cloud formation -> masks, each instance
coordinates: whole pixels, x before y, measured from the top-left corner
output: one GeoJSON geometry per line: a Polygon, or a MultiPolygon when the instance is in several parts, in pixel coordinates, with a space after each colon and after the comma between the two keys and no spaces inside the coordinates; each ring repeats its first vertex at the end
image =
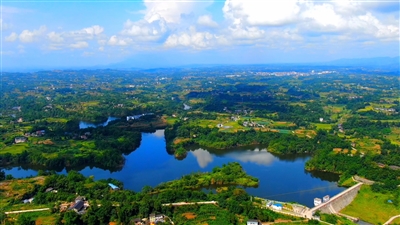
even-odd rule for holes
{"type": "Polygon", "coordinates": [[[39,29],[31,31],[29,30],[23,30],[19,36],[19,40],[24,43],[30,43],[36,41],[38,41],[40,36],[41,36],[45,33],[47,29],[46,26],[41,26],[39,29]]]}
{"type": "MultiPolygon", "coordinates": [[[[286,0],[282,1],[270,0],[257,1],[225,0],[223,6],[212,2],[178,0],[174,1],[152,0],[143,0],[144,9],[136,12],[136,18],[123,18],[115,23],[106,23],[102,20],[94,22],[92,26],[75,26],[76,29],[64,30],[49,26],[23,27],[15,27],[15,23],[7,16],[7,24],[1,19],[2,31],[8,46],[13,46],[15,51],[18,44],[25,44],[41,42],[40,51],[80,49],[107,54],[113,53],[122,55],[140,51],[170,51],[174,49],[193,52],[200,52],[204,50],[216,50],[221,51],[231,48],[251,47],[267,51],[274,50],[292,51],[297,50],[337,52],[347,46],[356,46],[360,49],[379,45],[383,43],[389,43],[394,46],[399,43],[399,4],[391,2],[364,2],[348,0],[334,0],[326,1],[312,0],[308,1],[298,0],[286,0]],[[107,26],[115,24],[116,29],[107,26]]],[[[23,10],[5,6],[6,15],[20,14],[23,10]]],[[[25,12],[33,13],[32,9],[25,12]]],[[[89,57],[92,54],[83,54],[89,57]]]]}
{"type": "Polygon", "coordinates": [[[89,44],[87,42],[83,41],[80,41],[69,45],[71,49],[72,48],[75,49],[80,49],[89,47],[89,44]]]}

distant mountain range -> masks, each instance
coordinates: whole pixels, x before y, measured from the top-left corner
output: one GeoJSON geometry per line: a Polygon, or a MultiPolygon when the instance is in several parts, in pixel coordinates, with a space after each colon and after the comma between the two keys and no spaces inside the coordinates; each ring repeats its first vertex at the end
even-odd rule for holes
{"type": "MultiPolygon", "coordinates": [[[[294,70],[298,68],[308,69],[314,67],[334,67],[333,69],[341,68],[342,69],[346,68],[353,70],[385,71],[393,74],[400,73],[400,57],[377,57],[373,58],[364,58],[340,59],[332,61],[322,62],[298,63],[274,63],[256,64],[256,66],[263,66],[264,67],[285,69],[294,70]]],[[[135,66],[135,59],[127,59],[118,63],[106,65],[102,65],[86,67],[70,67],[56,68],[52,67],[40,68],[28,68],[20,69],[3,67],[3,72],[33,72],[43,70],[80,70],[84,69],[91,70],[102,69],[125,70],[145,70],[149,72],[158,71],[165,69],[192,69],[196,68],[229,67],[255,66],[250,64],[194,64],[182,65],[170,64],[167,62],[162,62],[165,64],[156,66],[146,65],[135,66]]]]}
{"type": "MultiPolygon", "coordinates": [[[[259,65],[271,65],[283,67],[286,65],[292,67],[297,65],[306,66],[323,66],[346,67],[350,67],[354,68],[356,67],[370,69],[381,69],[391,71],[398,71],[400,63],[400,57],[377,57],[373,58],[366,58],[340,59],[332,61],[324,62],[295,63],[274,63],[256,64],[259,65]]],[[[142,65],[142,68],[134,67],[130,67],[134,64],[133,60],[128,59],[118,63],[105,66],[101,66],[102,68],[121,69],[137,70],[144,69],[177,68],[197,68],[225,66],[231,66],[236,65],[241,66],[245,66],[246,64],[234,64],[232,65],[215,63],[217,64],[199,64],[177,65],[161,65],[156,67],[147,65],[142,65]]]]}
{"type": "Polygon", "coordinates": [[[400,57],[377,57],[373,58],[366,58],[346,59],[340,59],[332,61],[325,63],[318,63],[321,64],[327,65],[344,66],[353,66],[374,67],[380,67],[384,66],[397,67],[398,69],[400,62],[400,57]]]}

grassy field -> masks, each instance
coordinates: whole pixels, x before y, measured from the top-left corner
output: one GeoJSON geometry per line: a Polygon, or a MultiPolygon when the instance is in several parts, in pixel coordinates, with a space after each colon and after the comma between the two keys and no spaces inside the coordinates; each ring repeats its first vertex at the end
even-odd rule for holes
{"type": "Polygon", "coordinates": [[[312,123],[315,127],[316,125],[316,129],[319,130],[319,129],[324,130],[330,130],[332,129],[332,125],[331,124],[319,123],[312,123]]]}
{"type": "Polygon", "coordinates": [[[81,103],[83,107],[94,106],[100,105],[99,104],[99,102],[97,101],[91,101],[89,102],[83,102],[81,103]]]}
{"type": "Polygon", "coordinates": [[[396,219],[392,221],[391,225],[400,224],[400,218],[396,218],[396,219]]]}
{"type": "Polygon", "coordinates": [[[10,146],[7,146],[0,150],[0,154],[10,153],[13,154],[17,154],[23,152],[28,147],[28,143],[17,143],[19,144],[14,144],[10,146]]]}
{"type": "MultiPolygon", "coordinates": [[[[34,212],[24,213],[24,216],[26,216],[29,218],[30,218],[35,221],[35,225],[53,225],[55,222],[55,215],[52,215],[50,211],[43,211],[39,212],[34,212]]],[[[23,214],[11,214],[6,217],[10,218],[8,219],[13,221],[15,220],[18,221],[18,218],[23,214]]]]}
{"type": "MultiPolygon", "coordinates": [[[[44,177],[34,177],[36,178],[22,179],[18,179],[8,180],[0,182],[0,208],[5,207],[8,205],[8,201],[12,199],[21,199],[23,195],[27,192],[31,191],[34,187],[35,184],[40,184],[41,186],[44,182],[44,177]]],[[[28,207],[33,205],[26,204],[22,204],[23,207],[28,207]]]]}
{"type": "Polygon", "coordinates": [[[369,186],[363,185],[360,190],[357,196],[350,205],[340,212],[354,217],[357,217],[364,221],[374,224],[384,223],[390,218],[395,215],[400,215],[400,208],[386,201],[395,197],[390,194],[385,194],[372,192],[371,187],[369,186]]]}
{"type": "Polygon", "coordinates": [[[68,121],[68,119],[64,118],[53,118],[49,117],[51,118],[46,118],[46,121],[50,123],[54,122],[63,123],[67,123],[68,121]]]}
{"type": "Polygon", "coordinates": [[[365,108],[357,110],[359,111],[357,112],[362,112],[374,110],[375,111],[378,111],[374,109],[377,108],[390,108],[396,105],[392,104],[385,103],[381,104],[371,103],[370,105],[365,107],[365,108]]]}
{"type": "Polygon", "coordinates": [[[388,139],[394,144],[400,145],[400,128],[394,127],[392,128],[391,129],[391,134],[390,134],[386,136],[387,138],[388,139]]]}
{"type": "Polygon", "coordinates": [[[356,149],[365,152],[372,152],[378,154],[380,154],[380,150],[381,150],[380,144],[383,142],[377,139],[373,139],[363,138],[361,139],[353,139],[352,141],[356,143],[356,149]]]}
{"type": "Polygon", "coordinates": [[[333,114],[341,113],[343,111],[344,107],[345,106],[339,106],[327,105],[329,106],[324,106],[323,108],[326,113],[333,114]]]}

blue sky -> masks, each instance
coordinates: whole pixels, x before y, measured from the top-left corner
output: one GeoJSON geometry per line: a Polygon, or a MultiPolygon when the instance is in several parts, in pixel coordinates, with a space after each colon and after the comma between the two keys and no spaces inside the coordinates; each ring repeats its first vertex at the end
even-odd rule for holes
{"type": "Polygon", "coordinates": [[[261,63],[312,62],[328,61],[341,58],[392,57],[399,55],[399,1],[363,1],[341,0],[324,1],[286,0],[253,0],[241,1],[237,0],[207,1],[162,0],[154,1],[48,1],[3,1],[1,10],[2,62],[4,68],[47,68],[107,65],[121,62],[132,67],[150,67],[192,64],[238,64],[261,63]]]}

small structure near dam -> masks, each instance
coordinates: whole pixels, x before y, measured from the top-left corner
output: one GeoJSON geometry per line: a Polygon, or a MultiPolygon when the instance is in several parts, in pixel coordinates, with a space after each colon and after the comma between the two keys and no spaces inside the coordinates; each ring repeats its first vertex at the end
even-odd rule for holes
{"type": "MultiPolygon", "coordinates": [[[[312,208],[308,210],[303,214],[308,218],[312,218],[316,211],[318,211],[318,210],[323,213],[332,214],[336,214],[338,213],[353,201],[357,194],[363,184],[364,183],[359,183],[347,189],[331,198],[327,201],[322,202],[313,208],[312,208]]],[[[328,199],[324,197],[325,198],[324,200],[328,199]]]]}

